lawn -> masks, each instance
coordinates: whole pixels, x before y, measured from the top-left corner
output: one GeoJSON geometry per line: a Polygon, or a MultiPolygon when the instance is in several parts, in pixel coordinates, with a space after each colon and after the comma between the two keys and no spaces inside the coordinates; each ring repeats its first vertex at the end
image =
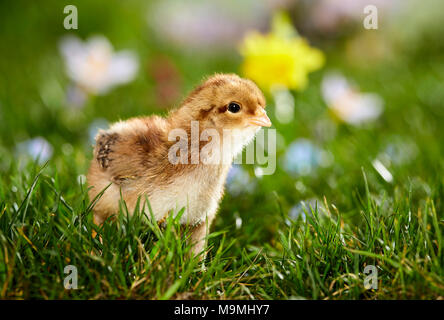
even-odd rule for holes
{"type": "Polygon", "coordinates": [[[299,6],[287,8],[294,25],[312,46],[322,51],[325,59],[323,66],[309,74],[306,88],[282,91],[291,102],[291,121],[284,121],[277,111],[279,98],[266,90],[268,113],[277,132],[276,171],[270,175],[261,175],[257,165],[236,165],[208,239],[208,255],[203,261],[187,258],[190,249],[185,240],[190,233],[171,216],[165,227],[150,222],[150,212],[128,212],[123,202],[118,218],[99,228],[92,223],[93,199],[88,199],[85,177],[92,155],[92,136],[97,129],[120,119],[151,114],[166,115],[168,107],[175,106],[204,76],[219,72],[242,73],[243,57],[236,46],[196,48],[196,44],[171,44],[147,22],[147,12],[157,12],[156,2],[74,1],[79,10],[79,29],[67,31],[63,27],[63,3],[49,0],[45,6],[18,2],[0,4],[0,224],[0,299],[444,299],[444,61],[443,30],[432,23],[442,10],[424,9],[430,19],[410,18],[410,28],[381,20],[379,30],[364,30],[361,21],[326,34],[305,26],[299,6]],[[72,82],[66,74],[59,41],[68,33],[84,40],[95,34],[105,35],[117,51],[129,48],[137,53],[139,66],[133,80],[100,94],[89,94],[84,100],[70,97],[72,82]],[[330,106],[323,92],[327,76],[333,72],[338,73],[360,92],[375,94],[382,104],[380,115],[362,123],[350,121],[330,106]],[[77,289],[64,289],[67,265],[76,266],[78,277],[77,289]],[[365,277],[377,275],[377,279],[368,288],[365,277]],[[92,236],[93,228],[101,234],[102,242],[92,236]],[[363,273],[367,266],[375,266],[370,273],[363,273]],[[37,157],[34,149],[43,147],[43,151],[37,157]]]}

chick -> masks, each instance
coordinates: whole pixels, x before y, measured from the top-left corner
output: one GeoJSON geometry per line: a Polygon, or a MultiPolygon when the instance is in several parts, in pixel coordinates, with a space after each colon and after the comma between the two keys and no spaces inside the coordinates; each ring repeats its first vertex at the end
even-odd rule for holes
{"type": "Polygon", "coordinates": [[[178,109],[173,111],[165,118],[157,116],[133,118],[115,123],[108,129],[97,134],[93,157],[87,178],[90,188],[89,193],[90,199],[94,199],[101,191],[107,188],[94,207],[94,222],[99,225],[109,217],[119,213],[119,202],[122,196],[131,214],[134,210],[139,198],[146,212],[150,212],[144,199],[148,200],[155,218],[159,223],[165,221],[166,216],[185,207],[184,213],[180,220],[181,224],[192,226],[191,241],[193,245],[193,254],[197,255],[204,249],[206,236],[210,226],[216,215],[219,203],[223,195],[225,180],[233,158],[251,141],[262,126],[271,126],[270,119],[266,116],[264,95],[252,81],[241,78],[234,74],[216,74],[205,81],[191,92],[178,109]],[[170,151],[179,144],[173,133],[178,131],[185,133],[186,142],[181,151],[189,151],[185,156],[181,155],[183,161],[175,161],[174,157],[178,153],[170,151]],[[204,139],[200,136],[192,138],[193,126],[198,128],[201,135],[205,132],[214,133],[210,138],[204,139]],[[214,156],[215,161],[204,161],[198,157],[205,150],[207,155],[214,156]],[[228,142],[229,148],[223,148],[224,142],[228,142]]]}

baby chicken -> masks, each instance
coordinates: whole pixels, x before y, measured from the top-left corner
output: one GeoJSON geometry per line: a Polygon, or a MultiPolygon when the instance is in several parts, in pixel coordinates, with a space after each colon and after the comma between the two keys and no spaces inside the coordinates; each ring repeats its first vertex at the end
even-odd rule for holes
{"type": "Polygon", "coordinates": [[[139,198],[144,207],[145,212],[149,212],[145,198],[149,201],[154,217],[159,223],[165,221],[166,216],[171,213],[177,213],[180,209],[186,208],[179,222],[192,226],[191,240],[193,244],[193,254],[198,255],[204,248],[206,235],[211,224],[215,217],[223,192],[226,177],[232,160],[254,137],[261,126],[271,126],[270,119],[266,116],[264,95],[252,81],[241,78],[234,74],[216,74],[205,81],[191,92],[178,109],[170,112],[167,118],[157,116],[133,118],[115,123],[107,131],[100,131],[96,137],[96,144],[87,179],[90,186],[89,195],[92,200],[102,191],[107,188],[94,207],[94,222],[100,226],[108,217],[119,213],[119,201],[122,196],[131,214],[134,210],[139,198]],[[170,151],[178,144],[176,136],[171,132],[183,132],[186,139],[180,151],[189,153],[180,157],[181,161],[175,161],[174,157],[178,153],[170,151]],[[223,154],[218,161],[206,162],[198,156],[205,147],[210,155],[223,154]],[[211,138],[193,137],[193,125],[201,132],[212,132],[211,138]],[[229,139],[230,146],[227,150],[222,147],[229,139]],[[219,133],[219,144],[216,138],[214,133],[219,133]],[[229,161],[221,161],[222,156],[229,161]]]}

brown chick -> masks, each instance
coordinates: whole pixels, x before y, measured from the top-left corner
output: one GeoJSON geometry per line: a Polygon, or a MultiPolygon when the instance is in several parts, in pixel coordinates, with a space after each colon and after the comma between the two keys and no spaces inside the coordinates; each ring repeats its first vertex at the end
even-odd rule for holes
{"type": "Polygon", "coordinates": [[[192,226],[193,253],[197,255],[204,249],[206,235],[211,224],[215,217],[223,192],[225,180],[233,159],[247,143],[251,141],[261,126],[272,126],[265,112],[265,99],[263,93],[252,81],[241,78],[234,74],[216,74],[205,81],[191,92],[178,109],[171,112],[167,118],[155,116],[134,118],[113,124],[109,129],[98,133],[92,161],[87,178],[90,186],[89,194],[91,201],[104,189],[109,186],[94,206],[94,222],[100,225],[109,217],[119,212],[119,203],[121,196],[132,214],[139,198],[144,207],[145,212],[149,212],[144,199],[148,200],[155,218],[159,222],[163,222],[168,214],[177,213],[180,209],[186,208],[179,222],[192,226]],[[224,142],[231,147],[225,149],[224,142]],[[199,131],[196,139],[195,128],[199,131]]]}

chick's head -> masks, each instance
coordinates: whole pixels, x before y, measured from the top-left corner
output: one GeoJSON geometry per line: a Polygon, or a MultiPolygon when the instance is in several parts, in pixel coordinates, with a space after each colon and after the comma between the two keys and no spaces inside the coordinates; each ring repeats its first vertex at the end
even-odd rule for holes
{"type": "Polygon", "coordinates": [[[271,127],[271,122],[265,111],[265,98],[263,94],[256,84],[250,80],[241,78],[234,74],[216,74],[208,79],[202,84],[192,91],[188,97],[184,102],[184,106],[192,116],[193,119],[199,121],[202,127],[209,128],[214,128],[220,130],[239,130],[247,136],[255,134],[259,130],[261,126],[271,127]]]}

